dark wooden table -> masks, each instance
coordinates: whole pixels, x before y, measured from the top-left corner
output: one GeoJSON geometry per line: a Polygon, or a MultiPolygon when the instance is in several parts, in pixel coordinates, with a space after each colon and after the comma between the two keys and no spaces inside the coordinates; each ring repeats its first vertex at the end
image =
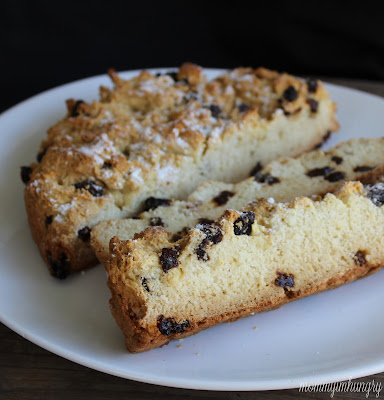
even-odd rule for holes
{"type": "MultiPolygon", "coordinates": [[[[199,391],[164,387],[136,382],[108,375],[79,365],[51,353],[29,342],[0,323],[0,399],[32,400],[37,399],[101,399],[105,400],[112,399],[227,399],[286,399],[330,399],[330,393],[299,393],[298,389],[263,392],[227,392],[199,391]]],[[[373,82],[338,79],[326,79],[327,81],[377,94],[384,97],[384,82],[373,82]]],[[[365,393],[348,393],[335,393],[334,399],[365,399],[365,393]]],[[[362,382],[371,382],[373,379],[384,386],[384,372],[356,380],[362,382]]],[[[384,398],[384,389],[380,394],[380,398],[384,398]]],[[[374,399],[375,395],[371,393],[369,397],[374,399]]],[[[384,126],[377,129],[383,129],[384,137],[384,126]]]]}

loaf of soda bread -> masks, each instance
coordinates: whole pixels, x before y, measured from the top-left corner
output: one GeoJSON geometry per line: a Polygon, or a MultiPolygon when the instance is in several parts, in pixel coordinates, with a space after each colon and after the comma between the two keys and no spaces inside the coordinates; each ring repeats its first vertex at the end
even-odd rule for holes
{"type": "Polygon", "coordinates": [[[343,181],[357,180],[368,171],[373,171],[377,168],[384,166],[384,138],[376,139],[363,138],[341,143],[326,152],[319,150],[307,153],[295,158],[285,158],[273,161],[264,167],[259,163],[254,170],[251,177],[241,182],[234,184],[215,182],[207,182],[200,185],[198,189],[189,196],[188,201],[179,201],[164,199],[152,199],[152,206],[150,211],[143,212],[134,218],[108,220],[101,223],[92,230],[91,242],[98,258],[104,264],[109,257],[109,241],[114,235],[123,240],[132,239],[135,233],[140,232],[149,226],[161,226],[168,232],[172,233],[172,239],[177,240],[191,228],[200,222],[207,223],[217,219],[227,209],[240,209],[249,202],[262,197],[267,198],[272,197],[277,201],[289,201],[298,196],[309,196],[315,194],[323,194],[334,191],[343,181]]]}
{"type": "Polygon", "coordinates": [[[278,307],[290,301],[354,281],[378,270],[383,266],[384,258],[384,184],[371,177],[377,183],[365,186],[359,182],[346,182],[338,192],[316,199],[301,197],[287,203],[281,203],[268,199],[261,199],[249,204],[240,211],[228,209],[215,223],[203,223],[190,230],[176,243],[170,240],[171,235],[161,227],[149,227],[133,240],[123,241],[113,237],[110,244],[111,257],[107,265],[109,277],[108,284],[112,294],[110,302],[113,315],[125,336],[127,348],[132,352],[141,352],[166,344],[172,339],[180,339],[222,322],[226,322],[278,307]]]}
{"type": "Polygon", "coordinates": [[[151,206],[150,197],[184,199],[202,182],[208,180],[235,182],[246,178],[257,162],[265,163],[280,156],[294,156],[313,148],[338,127],[335,118],[335,106],[321,82],[314,80],[304,80],[262,68],[240,68],[226,72],[214,79],[206,79],[201,67],[187,63],[174,72],[155,75],[145,71],[131,79],[123,80],[113,71],[109,71],[114,84],[114,89],[101,87],[100,100],[86,103],[81,100],[68,100],[68,115],[50,129],[37,155],[37,163],[22,167],[21,174],[25,187],[25,202],[32,235],[52,275],[64,279],[69,273],[95,264],[97,260],[89,242],[91,229],[99,222],[113,218],[124,218],[138,213],[151,206]]]}

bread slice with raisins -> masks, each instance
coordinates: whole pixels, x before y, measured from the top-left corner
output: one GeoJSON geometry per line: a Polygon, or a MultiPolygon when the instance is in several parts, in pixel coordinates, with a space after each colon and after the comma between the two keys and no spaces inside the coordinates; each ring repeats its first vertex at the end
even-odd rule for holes
{"type": "Polygon", "coordinates": [[[216,219],[227,209],[240,209],[247,203],[261,197],[267,198],[271,197],[278,201],[289,201],[298,196],[308,196],[328,193],[333,191],[345,180],[357,180],[363,175],[380,167],[384,166],[384,138],[376,139],[363,138],[351,140],[340,144],[325,152],[321,150],[306,153],[296,158],[285,158],[271,162],[263,168],[259,163],[254,169],[252,177],[236,184],[213,182],[205,182],[193,193],[189,197],[188,201],[173,201],[162,199],[152,199],[148,206],[152,210],[141,213],[138,217],[121,220],[117,219],[102,222],[92,230],[91,242],[97,256],[101,262],[105,263],[109,255],[109,241],[115,235],[122,240],[132,239],[135,233],[140,232],[149,226],[161,226],[168,232],[172,233],[173,240],[177,240],[192,227],[199,223],[208,223],[216,219]]]}
{"type": "Polygon", "coordinates": [[[180,339],[222,322],[228,322],[250,315],[279,307],[288,302],[356,280],[379,270],[384,261],[384,182],[366,186],[359,182],[346,182],[336,194],[327,194],[321,199],[313,200],[307,197],[300,197],[288,203],[281,203],[263,199],[250,203],[240,211],[228,210],[213,224],[199,224],[188,232],[181,240],[175,243],[170,240],[170,234],[160,227],[149,227],[134,240],[122,241],[115,237],[110,244],[111,256],[107,266],[109,276],[108,283],[112,296],[110,302],[112,313],[125,336],[127,348],[132,352],[146,351],[165,344],[172,339],[180,339]]]}
{"type": "Polygon", "coordinates": [[[287,74],[264,69],[239,68],[222,74],[214,79],[206,79],[201,67],[186,63],[177,72],[161,74],[141,73],[130,80],[122,80],[113,70],[110,74],[115,86],[113,90],[101,87],[99,100],[88,104],[80,100],[68,100],[68,115],[49,129],[47,139],[43,141],[37,158],[39,162],[22,168],[22,179],[26,183],[25,200],[29,222],[34,239],[53,276],[64,279],[71,271],[80,270],[98,262],[88,240],[90,231],[98,223],[107,219],[129,217],[143,210],[149,197],[185,199],[202,181],[211,180],[233,182],[244,179],[257,161],[264,163],[280,156],[296,155],[313,148],[338,127],[335,118],[335,107],[321,81],[305,81],[287,74]]]}

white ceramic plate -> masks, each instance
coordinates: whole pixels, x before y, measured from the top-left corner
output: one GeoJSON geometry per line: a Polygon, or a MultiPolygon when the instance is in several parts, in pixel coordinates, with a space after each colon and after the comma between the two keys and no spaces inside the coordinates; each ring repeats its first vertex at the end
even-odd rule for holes
{"type": "MultiPolygon", "coordinates": [[[[185,388],[221,390],[261,390],[299,387],[301,382],[329,382],[364,376],[384,371],[384,314],[381,309],[384,304],[384,270],[370,277],[334,290],[291,303],[279,309],[235,322],[214,327],[195,336],[146,353],[133,355],[126,351],[122,335],[109,312],[105,271],[100,266],[62,281],[50,277],[31,238],[23,202],[23,186],[19,177],[19,167],[33,161],[46,129],[65,114],[64,100],[71,97],[89,100],[97,97],[99,84],[110,85],[107,76],[98,76],[59,87],[34,97],[14,107],[0,116],[0,266],[0,320],[27,339],[52,352],[83,365],[118,376],[144,382],[185,388]]],[[[339,104],[338,117],[342,128],[326,146],[354,137],[374,137],[384,135],[384,99],[360,92],[328,84],[333,99],[339,104]]],[[[129,77],[132,73],[122,73],[122,77],[129,77]]]]}

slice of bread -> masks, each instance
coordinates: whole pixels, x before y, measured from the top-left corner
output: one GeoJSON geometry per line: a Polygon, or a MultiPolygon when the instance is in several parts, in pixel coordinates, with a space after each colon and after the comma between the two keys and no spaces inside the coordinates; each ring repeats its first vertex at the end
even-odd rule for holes
{"type": "Polygon", "coordinates": [[[111,257],[107,265],[109,277],[108,284],[112,294],[110,303],[113,315],[125,336],[127,348],[132,352],[141,352],[166,344],[171,340],[185,337],[222,322],[226,322],[278,307],[290,301],[341,285],[363,277],[380,269],[384,262],[384,182],[366,186],[359,182],[348,182],[335,194],[328,194],[322,199],[313,200],[307,197],[301,197],[285,204],[263,199],[250,203],[241,211],[227,210],[217,222],[212,224],[199,224],[176,243],[170,241],[170,234],[160,227],[148,228],[133,240],[122,241],[115,237],[110,242],[111,257]]]}
{"type": "Polygon", "coordinates": [[[319,150],[305,154],[296,158],[285,158],[271,162],[263,168],[260,164],[255,170],[253,176],[237,184],[214,182],[203,183],[195,192],[190,195],[188,201],[170,201],[156,204],[153,200],[153,207],[159,206],[149,211],[142,213],[134,219],[115,219],[102,222],[92,230],[91,239],[92,245],[99,260],[104,264],[109,257],[109,241],[114,235],[123,240],[132,239],[136,232],[140,232],[149,226],[162,226],[167,231],[173,234],[172,238],[177,240],[190,228],[201,222],[207,222],[215,220],[227,209],[239,209],[249,202],[262,197],[267,198],[272,197],[277,201],[289,201],[298,196],[307,196],[332,192],[344,181],[357,180],[368,171],[373,171],[377,168],[384,166],[384,138],[378,139],[355,139],[340,144],[326,152],[319,150]]]}
{"type": "Polygon", "coordinates": [[[101,99],[88,104],[80,100],[68,100],[68,115],[49,130],[37,156],[38,162],[22,168],[22,180],[26,183],[25,200],[29,222],[34,239],[53,276],[64,278],[72,271],[80,270],[97,262],[89,242],[90,231],[98,223],[106,219],[127,217],[142,211],[148,205],[146,201],[149,197],[185,199],[202,181],[211,180],[234,182],[245,178],[257,162],[264,163],[280,156],[293,156],[313,148],[339,126],[335,121],[335,106],[321,82],[304,80],[265,69],[240,68],[227,72],[212,80],[205,79],[202,68],[192,64],[184,64],[177,72],[155,75],[145,71],[130,80],[123,80],[112,70],[110,74],[115,86],[113,90],[101,88],[101,99]]]}

